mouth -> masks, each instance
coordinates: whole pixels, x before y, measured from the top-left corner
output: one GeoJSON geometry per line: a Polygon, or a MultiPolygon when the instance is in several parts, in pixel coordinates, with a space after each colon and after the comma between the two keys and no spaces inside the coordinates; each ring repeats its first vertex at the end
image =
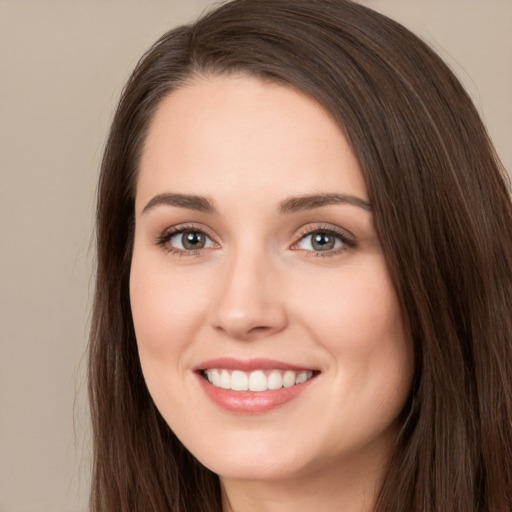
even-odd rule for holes
{"type": "Polygon", "coordinates": [[[307,389],[312,387],[317,376],[321,373],[318,369],[295,365],[279,361],[261,358],[245,360],[223,357],[203,362],[194,368],[198,381],[207,397],[216,405],[231,413],[251,415],[268,412],[296,399],[300,396],[307,393],[307,389]]]}
{"type": "Polygon", "coordinates": [[[263,368],[250,371],[236,370],[225,368],[208,368],[199,371],[202,377],[215,387],[227,390],[244,392],[242,391],[261,392],[279,390],[283,388],[289,388],[303,384],[316,376],[319,372],[314,370],[296,370],[275,368],[273,369],[263,368]]]}

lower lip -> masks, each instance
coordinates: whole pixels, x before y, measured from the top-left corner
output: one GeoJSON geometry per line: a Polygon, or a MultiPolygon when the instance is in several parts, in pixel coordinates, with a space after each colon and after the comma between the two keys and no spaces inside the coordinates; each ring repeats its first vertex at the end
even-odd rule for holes
{"type": "Polygon", "coordinates": [[[295,385],[288,388],[281,388],[277,390],[271,390],[258,392],[244,391],[235,391],[214,386],[205,379],[202,375],[198,374],[199,381],[203,389],[207,395],[214,403],[222,408],[231,412],[250,414],[264,413],[272,410],[292,400],[297,397],[308,388],[310,384],[317,377],[313,377],[301,384],[295,385]]]}

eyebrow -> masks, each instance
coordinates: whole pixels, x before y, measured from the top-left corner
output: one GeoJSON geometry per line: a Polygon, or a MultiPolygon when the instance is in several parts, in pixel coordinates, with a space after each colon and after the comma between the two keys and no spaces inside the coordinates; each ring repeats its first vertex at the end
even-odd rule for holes
{"type": "MultiPolygon", "coordinates": [[[[332,193],[327,193],[323,194],[306,195],[288,198],[280,203],[278,210],[280,214],[289,214],[318,208],[329,205],[347,204],[358,207],[366,211],[371,212],[371,207],[370,203],[356,196],[346,194],[332,193]]],[[[204,213],[215,214],[216,210],[213,202],[205,197],[201,196],[187,194],[167,193],[155,195],[146,205],[142,211],[143,214],[160,205],[172,206],[199,211],[204,213]]]]}
{"type": "Polygon", "coordinates": [[[184,194],[168,193],[160,194],[153,197],[146,205],[142,211],[143,214],[160,205],[174,206],[212,214],[216,212],[214,205],[209,199],[201,196],[184,194]]]}
{"type": "Polygon", "coordinates": [[[279,211],[282,214],[287,214],[318,208],[329,205],[347,204],[361,208],[366,211],[371,212],[372,210],[370,203],[356,196],[346,194],[330,193],[326,194],[307,195],[289,198],[280,204],[279,211]]]}

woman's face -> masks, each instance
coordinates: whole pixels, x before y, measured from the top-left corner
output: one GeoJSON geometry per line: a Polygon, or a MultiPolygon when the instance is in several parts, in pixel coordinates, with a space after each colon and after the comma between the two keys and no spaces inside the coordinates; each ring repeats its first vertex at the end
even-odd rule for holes
{"type": "Polygon", "coordinates": [[[397,418],[408,396],[412,374],[412,352],[404,331],[398,302],[374,228],[366,189],[358,163],[339,127],[319,105],[289,88],[246,77],[212,77],[198,80],[171,93],[159,106],[149,131],[141,159],[136,198],[136,224],[130,286],[132,312],[143,373],[156,406],[179,439],[205,465],[224,478],[276,480],[326,471],[333,475],[352,463],[367,471],[385,461],[397,430],[397,418]]]}

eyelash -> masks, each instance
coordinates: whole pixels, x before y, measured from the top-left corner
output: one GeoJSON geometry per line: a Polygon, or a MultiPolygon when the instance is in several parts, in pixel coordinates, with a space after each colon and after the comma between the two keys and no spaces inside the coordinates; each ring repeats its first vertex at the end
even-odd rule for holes
{"type": "MultiPolygon", "coordinates": [[[[356,243],[354,239],[349,237],[346,233],[339,229],[333,227],[323,226],[319,226],[312,228],[307,228],[300,232],[298,239],[292,246],[292,249],[309,236],[320,233],[332,236],[341,241],[342,247],[335,249],[325,251],[303,250],[308,257],[320,257],[325,258],[339,255],[340,254],[356,247],[356,243]]],[[[293,249],[297,251],[301,249],[293,249]]]]}
{"type": "MultiPolygon", "coordinates": [[[[303,250],[308,257],[329,257],[338,255],[341,253],[356,247],[356,242],[342,231],[331,227],[324,226],[320,226],[310,229],[304,229],[299,235],[297,240],[292,246],[292,250],[302,250],[293,248],[309,236],[319,233],[321,233],[333,236],[341,242],[343,246],[337,249],[323,251],[303,250]]],[[[157,237],[156,244],[161,247],[168,253],[182,257],[185,256],[197,256],[205,249],[187,250],[178,249],[167,244],[174,236],[188,232],[200,233],[213,240],[204,229],[191,225],[182,225],[167,230],[157,237]]]]}
{"type": "Polygon", "coordinates": [[[156,244],[164,249],[168,253],[179,256],[198,256],[202,249],[190,250],[182,250],[168,245],[169,242],[174,236],[188,232],[199,233],[203,234],[211,240],[212,238],[204,229],[191,225],[181,225],[176,227],[167,229],[167,230],[157,237],[156,244]]]}

